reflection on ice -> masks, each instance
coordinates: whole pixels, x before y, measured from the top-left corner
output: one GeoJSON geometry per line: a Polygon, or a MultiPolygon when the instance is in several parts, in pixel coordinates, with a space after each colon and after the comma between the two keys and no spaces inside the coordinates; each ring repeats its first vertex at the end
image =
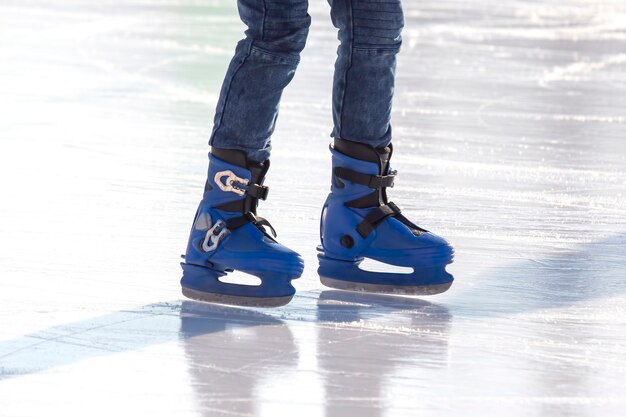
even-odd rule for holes
{"type": "MultiPolygon", "coordinates": [[[[393,387],[389,380],[404,370],[411,369],[412,378],[404,379],[403,384],[411,385],[415,381],[422,381],[421,373],[428,368],[441,368],[447,366],[448,338],[451,316],[446,308],[426,301],[416,299],[335,291],[323,291],[319,296],[317,316],[319,322],[318,347],[318,361],[324,381],[325,417],[336,417],[349,415],[370,416],[383,416],[394,404],[394,392],[398,387],[393,387]]],[[[406,390],[412,401],[419,401],[416,391],[406,390]]],[[[402,393],[407,388],[399,388],[402,393]]]]}
{"type": "Polygon", "coordinates": [[[204,416],[260,415],[260,404],[264,400],[258,392],[262,383],[271,383],[274,378],[289,378],[289,372],[295,372],[298,361],[298,350],[288,326],[280,320],[258,313],[243,309],[206,305],[194,302],[184,301],[181,308],[180,321],[180,337],[183,344],[191,378],[191,384],[196,392],[198,407],[204,416]]]}

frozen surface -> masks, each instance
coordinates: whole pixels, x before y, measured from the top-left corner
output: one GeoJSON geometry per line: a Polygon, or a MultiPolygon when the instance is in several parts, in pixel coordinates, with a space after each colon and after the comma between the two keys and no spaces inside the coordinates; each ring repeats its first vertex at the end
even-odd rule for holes
{"type": "Polygon", "coordinates": [[[323,290],[315,273],[319,210],[329,186],[330,85],[335,43],[326,2],[311,2],[314,24],[298,75],[284,97],[269,178],[271,197],[259,210],[278,229],[282,241],[302,253],[307,265],[294,301],[285,308],[261,311],[208,306],[181,300],[178,263],[203,184],[213,108],[223,73],[242,28],[233,1],[153,0],[2,0],[0,7],[0,416],[198,416],[625,416],[626,361],[626,6],[623,0],[511,1],[406,1],[406,32],[400,63],[394,117],[396,165],[401,175],[391,197],[418,223],[447,237],[456,245],[455,284],[447,294],[421,299],[360,295],[323,290]]]}

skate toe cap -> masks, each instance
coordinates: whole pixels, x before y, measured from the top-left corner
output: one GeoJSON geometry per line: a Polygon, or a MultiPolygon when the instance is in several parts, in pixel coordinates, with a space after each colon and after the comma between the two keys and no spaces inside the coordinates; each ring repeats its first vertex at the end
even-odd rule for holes
{"type": "Polygon", "coordinates": [[[416,241],[420,241],[420,246],[425,247],[432,247],[447,246],[453,251],[452,245],[444,238],[438,235],[431,232],[426,233],[416,237],[416,241]]]}
{"type": "Polygon", "coordinates": [[[379,249],[405,250],[425,248],[434,248],[442,246],[448,247],[453,250],[449,242],[444,238],[432,232],[426,232],[418,234],[413,233],[408,227],[395,219],[390,219],[390,221],[382,223],[377,229],[371,246],[381,248],[379,249]]]}

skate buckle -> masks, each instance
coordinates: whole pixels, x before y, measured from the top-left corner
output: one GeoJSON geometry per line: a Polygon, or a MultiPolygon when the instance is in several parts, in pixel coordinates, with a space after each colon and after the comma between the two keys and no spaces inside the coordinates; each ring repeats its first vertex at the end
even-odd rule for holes
{"type": "Polygon", "coordinates": [[[207,232],[204,240],[202,244],[202,249],[206,252],[210,252],[215,250],[222,239],[227,236],[231,232],[226,228],[226,224],[223,220],[218,220],[207,232]]]}
{"type": "Polygon", "coordinates": [[[244,178],[237,177],[230,169],[225,171],[221,171],[216,173],[214,179],[215,182],[220,189],[225,192],[232,192],[240,196],[243,196],[247,190],[237,187],[244,187],[248,185],[249,180],[244,178]],[[222,183],[222,178],[226,177],[226,178],[222,183]]]}

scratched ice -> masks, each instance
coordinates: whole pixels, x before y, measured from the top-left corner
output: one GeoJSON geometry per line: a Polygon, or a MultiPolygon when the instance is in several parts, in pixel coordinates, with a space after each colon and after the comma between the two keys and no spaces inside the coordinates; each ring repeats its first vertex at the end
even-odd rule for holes
{"type": "Polygon", "coordinates": [[[179,293],[179,259],[203,184],[212,114],[223,73],[242,28],[233,1],[123,0],[3,0],[0,4],[0,416],[133,416],[454,416],[624,416],[626,374],[626,6],[622,0],[407,1],[403,51],[400,59],[394,115],[397,181],[391,197],[418,223],[449,238],[456,245],[458,257],[450,268],[457,280],[448,294],[420,299],[352,294],[325,290],[317,280],[315,250],[320,209],[329,186],[330,81],[336,42],[326,2],[311,2],[314,23],[299,72],[284,96],[268,181],[272,191],[259,210],[278,230],[281,241],[304,255],[305,275],[295,283],[299,294],[289,306],[273,310],[234,309],[183,301],[179,293]]]}

